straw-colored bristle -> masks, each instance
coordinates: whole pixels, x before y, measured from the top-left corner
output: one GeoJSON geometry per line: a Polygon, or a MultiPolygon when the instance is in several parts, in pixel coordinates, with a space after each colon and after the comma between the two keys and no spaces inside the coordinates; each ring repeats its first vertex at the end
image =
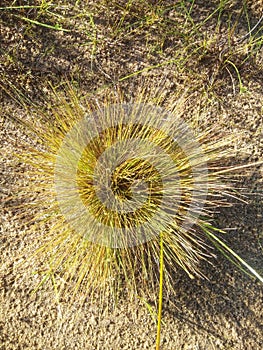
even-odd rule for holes
{"type": "Polygon", "coordinates": [[[205,235],[215,230],[209,220],[214,207],[226,204],[222,199],[232,192],[228,181],[224,181],[227,172],[219,169],[234,154],[231,146],[232,138],[221,134],[217,128],[197,132],[191,128],[195,121],[194,115],[191,124],[182,118],[184,99],[169,102],[167,109],[163,108],[162,90],[151,94],[141,91],[131,102],[119,92],[107,95],[103,103],[80,100],[71,87],[65,95],[56,94],[57,104],[31,126],[40,145],[34,148],[28,146],[21,151],[20,158],[29,165],[28,173],[30,185],[20,190],[22,198],[33,198],[25,207],[26,213],[32,211],[36,213],[32,230],[36,230],[36,224],[42,231],[42,241],[37,250],[29,258],[33,259],[36,267],[40,258],[46,263],[46,276],[60,276],[56,283],[58,294],[76,295],[80,293],[91,296],[95,292],[117,294],[125,287],[131,296],[148,292],[155,286],[159,257],[159,236],[162,232],[166,286],[170,289],[173,272],[180,266],[191,276],[202,273],[198,266],[201,259],[208,259],[210,254],[205,235]]]}

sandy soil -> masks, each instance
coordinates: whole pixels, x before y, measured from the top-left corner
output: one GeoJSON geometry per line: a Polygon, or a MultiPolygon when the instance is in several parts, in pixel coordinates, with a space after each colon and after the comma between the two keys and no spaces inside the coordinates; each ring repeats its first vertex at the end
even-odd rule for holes
{"type": "MultiPolygon", "coordinates": [[[[92,92],[112,84],[131,73],[169,60],[180,47],[180,39],[174,35],[165,37],[160,51],[159,41],[163,36],[160,21],[127,36],[112,36],[109,18],[114,22],[118,15],[113,5],[108,14],[99,9],[94,19],[97,26],[96,38],[97,42],[96,52],[93,52],[92,31],[88,16],[76,16],[85,5],[82,1],[78,8],[73,0],[65,14],[70,32],[64,32],[33,25],[14,16],[9,12],[0,12],[0,80],[3,87],[12,85],[22,91],[36,103],[40,103],[48,98],[48,82],[58,86],[66,76],[83,94],[92,92]]],[[[32,269],[18,265],[23,250],[32,243],[26,232],[26,226],[16,212],[4,205],[1,209],[0,236],[1,277],[0,282],[0,350],[39,349],[123,350],[154,349],[156,325],[146,307],[141,301],[133,303],[121,300],[115,309],[108,308],[98,300],[92,303],[88,302],[80,308],[78,304],[68,305],[66,299],[57,304],[54,300],[53,288],[50,283],[44,284],[36,294],[31,294],[40,276],[32,274],[32,269]]],[[[244,274],[218,253],[216,257],[201,266],[207,278],[190,280],[179,268],[174,280],[175,295],[165,295],[162,340],[162,350],[209,350],[259,350],[263,348],[263,288],[261,284],[244,274]]],[[[218,43],[199,60],[189,61],[183,69],[174,63],[143,72],[154,82],[164,77],[170,94],[183,86],[190,88],[198,100],[204,101],[206,96],[214,98],[215,103],[207,116],[207,124],[211,126],[217,122],[230,131],[245,131],[241,144],[246,147],[247,155],[241,154],[242,161],[254,162],[263,158],[263,105],[263,86],[262,51],[242,63],[246,53],[242,52],[233,57],[240,70],[243,84],[247,90],[240,95],[238,80],[232,68],[218,70],[220,63],[218,57],[227,36],[227,23],[223,22],[218,43]],[[214,78],[213,88],[209,85],[214,78]]],[[[247,188],[248,204],[240,203],[215,214],[215,223],[222,228],[232,228],[225,238],[229,245],[263,275],[262,189],[263,177],[262,168],[256,166],[241,184],[247,188]]],[[[11,118],[17,115],[25,119],[29,118],[21,106],[1,89],[0,145],[4,155],[1,159],[1,197],[5,199],[12,193],[13,184],[19,185],[21,168],[11,172],[12,154],[26,135],[23,128],[11,118]]],[[[203,7],[202,1],[197,1],[192,15],[196,19],[203,18],[214,9],[216,1],[203,7]]],[[[262,5],[260,1],[249,7],[249,15],[254,25],[260,15],[262,5]]],[[[132,94],[138,80],[126,79],[119,83],[124,90],[132,94]]],[[[243,16],[238,24],[234,39],[247,32],[247,28],[243,16]]],[[[212,18],[205,27],[209,37],[216,26],[212,18]]],[[[235,16],[239,7],[238,2],[234,1],[229,11],[235,16]]],[[[23,12],[23,16],[34,16],[34,9],[30,12],[23,12]]],[[[95,11],[96,5],[90,1],[91,11],[95,11]]],[[[169,16],[178,19],[176,14],[171,12],[169,16]]],[[[136,17],[127,20],[136,23],[136,17]]],[[[5,6],[12,2],[4,1],[5,6]]]]}

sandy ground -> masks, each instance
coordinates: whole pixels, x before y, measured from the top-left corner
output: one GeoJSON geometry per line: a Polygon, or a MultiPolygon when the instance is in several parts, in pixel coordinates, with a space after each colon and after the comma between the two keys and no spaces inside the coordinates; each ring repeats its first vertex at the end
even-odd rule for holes
{"type": "MultiPolygon", "coordinates": [[[[39,349],[123,350],[154,349],[156,325],[142,301],[130,303],[122,299],[115,309],[108,308],[99,300],[85,303],[80,309],[78,303],[70,305],[63,298],[58,305],[54,300],[53,288],[50,283],[43,285],[35,295],[31,293],[39,281],[39,276],[32,274],[32,269],[18,265],[22,252],[32,243],[22,219],[18,218],[15,211],[4,205],[1,208],[0,235],[0,274],[0,350],[39,349]]],[[[0,82],[6,87],[11,84],[22,90],[35,102],[46,100],[48,93],[48,82],[58,85],[66,77],[79,86],[80,91],[90,93],[114,82],[128,74],[170,59],[179,43],[176,37],[167,38],[161,54],[155,50],[160,34],[154,25],[148,28],[152,36],[148,38],[135,34],[118,40],[111,36],[106,16],[101,12],[95,19],[99,29],[97,36],[99,43],[94,57],[91,41],[87,37],[84,20],[76,17],[70,21],[72,32],[61,32],[39,26],[32,26],[6,13],[0,18],[0,82]]],[[[175,295],[165,295],[164,305],[162,350],[217,350],[221,349],[242,350],[259,350],[263,348],[263,288],[261,284],[244,274],[218,253],[211,263],[202,263],[202,269],[208,279],[191,279],[179,269],[174,279],[175,295]]],[[[253,162],[263,158],[263,123],[262,112],[263,88],[262,51],[241,65],[240,70],[246,91],[240,95],[238,81],[233,71],[221,70],[215,78],[213,73],[218,69],[218,55],[222,47],[220,45],[198,62],[188,64],[187,69],[181,70],[175,63],[146,72],[152,81],[158,81],[164,74],[171,94],[180,86],[190,86],[198,99],[209,93],[209,81],[215,79],[212,94],[217,102],[207,115],[207,124],[211,126],[219,121],[228,130],[245,132],[240,144],[246,147],[246,155],[240,155],[243,161],[253,162]]],[[[215,223],[222,228],[231,228],[225,238],[229,245],[263,275],[262,188],[263,180],[262,168],[256,166],[242,183],[248,193],[248,204],[239,203],[231,208],[223,209],[215,214],[215,223]]],[[[1,147],[1,197],[5,199],[10,195],[14,184],[19,188],[21,166],[17,173],[11,170],[13,153],[26,135],[22,127],[8,117],[16,115],[26,119],[25,111],[5,93],[1,91],[0,143],[1,147]]],[[[196,4],[194,15],[200,18],[213,9],[213,5],[204,7],[200,1],[196,4]]],[[[126,79],[121,83],[124,90],[128,92],[133,91],[137,81],[126,79]]],[[[259,17],[260,6],[260,1],[249,14],[255,24],[259,17]]],[[[237,34],[246,33],[246,27],[241,20],[237,34]]],[[[207,30],[213,30],[213,23],[208,22],[207,30]]],[[[242,57],[237,56],[235,62],[239,63],[242,57]]],[[[223,25],[222,40],[225,34],[223,25]]]]}

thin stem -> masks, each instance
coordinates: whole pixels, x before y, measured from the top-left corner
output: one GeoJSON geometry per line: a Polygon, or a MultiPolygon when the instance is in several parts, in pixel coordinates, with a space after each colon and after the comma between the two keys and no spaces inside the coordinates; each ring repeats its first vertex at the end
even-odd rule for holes
{"type": "Polygon", "coordinates": [[[159,350],[160,348],[161,327],[162,316],[162,312],[163,292],[163,280],[164,268],[163,249],[163,243],[162,232],[160,235],[160,256],[159,271],[160,275],[159,286],[159,292],[158,311],[158,318],[157,329],[156,346],[156,350],[159,350]]]}
{"type": "Polygon", "coordinates": [[[263,20],[263,14],[260,19],[258,21],[254,26],[249,32],[239,39],[237,43],[239,44],[243,42],[246,39],[255,31],[258,26],[259,28],[259,26],[263,20]]]}
{"type": "Polygon", "coordinates": [[[235,258],[253,274],[259,281],[263,283],[263,279],[256,270],[255,270],[245,261],[229,247],[222,241],[216,236],[212,233],[207,230],[204,231],[210,236],[210,238],[218,243],[235,258]]]}

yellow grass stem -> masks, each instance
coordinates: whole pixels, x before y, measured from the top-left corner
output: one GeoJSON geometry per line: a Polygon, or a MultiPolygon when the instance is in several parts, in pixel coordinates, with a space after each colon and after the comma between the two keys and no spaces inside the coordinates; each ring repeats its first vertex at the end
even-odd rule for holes
{"type": "Polygon", "coordinates": [[[158,314],[157,329],[156,346],[156,350],[159,350],[160,348],[161,332],[162,312],[163,292],[163,286],[164,268],[163,249],[163,240],[162,233],[160,233],[160,253],[159,272],[160,276],[159,283],[159,291],[158,310],[158,314]]]}

